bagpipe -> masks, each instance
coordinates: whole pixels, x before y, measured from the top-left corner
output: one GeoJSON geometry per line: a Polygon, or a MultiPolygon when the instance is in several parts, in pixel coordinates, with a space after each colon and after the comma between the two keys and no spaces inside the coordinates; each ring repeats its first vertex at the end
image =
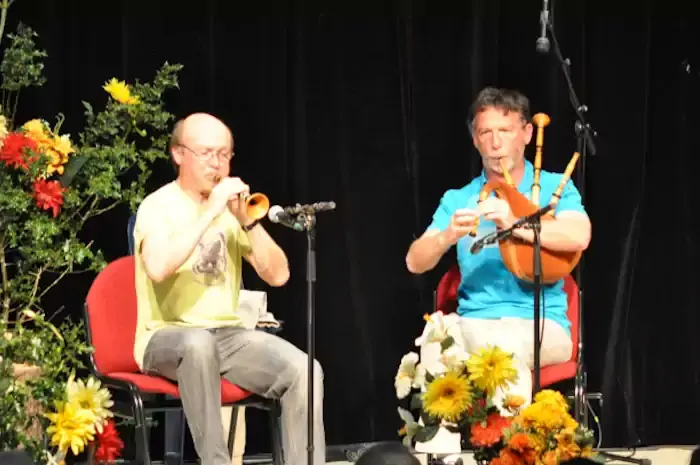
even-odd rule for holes
{"type": "MultiPolygon", "coordinates": [[[[534,163],[534,177],[531,189],[531,200],[517,190],[503,159],[501,159],[501,166],[505,182],[498,180],[489,182],[481,189],[478,202],[481,203],[493,193],[499,198],[505,200],[516,217],[526,217],[536,214],[540,209],[540,177],[544,136],[544,129],[550,122],[549,116],[543,113],[533,115],[533,123],[537,126],[536,141],[536,151],[534,163]]],[[[534,282],[534,244],[525,241],[510,234],[498,240],[499,250],[505,265],[508,270],[521,280],[534,282]]],[[[570,274],[580,261],[582,255],[582,251],[570,252],[552,251],[541,247],[541,279],[543,283],[551,284],[570,274]]],[[[554,209],[560,200],[562,193],[574,170],[580,154],[575,151],[560,181],[549,202],[551,209],[539,218],[544,222],[554,220],[554,209]]],[[[476,236],[479,225],[478,217],[473,229],[469,234],[473,237],[476,236]]]]}

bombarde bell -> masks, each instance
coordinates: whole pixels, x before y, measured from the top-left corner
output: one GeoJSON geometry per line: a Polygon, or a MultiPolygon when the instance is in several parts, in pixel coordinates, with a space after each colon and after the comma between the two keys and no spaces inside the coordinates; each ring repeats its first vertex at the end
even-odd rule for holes
{"type": "MultiPolygon", "coordinates": [[[[507,201],[514,215],[518,217],[524,217],[533,214],[541,208],[539,204],[540,194],[540,177],[544,129],[551,121],[549,116],[543,113],[538,113],[533,116],[532,120],[537,128],[536,139],[536,149],[531,200],[518,191],[502,159],[501,164],[505,181],[490,181],[481,190],[478,202],[482,202],[493,192],[497,197],[507,201]]],[[[512,236],[499,241],[499,251],[507,269],[519,279],[530,282],[534,282],[534,245],[512,236]]],[[[541,282],[547,284],[551,284],[558,281],[571,273],[581,259],[582,252],[556,252],[541,247],[541,282]]],[[[561,197],[562,193],[574,170],[580,154],[575,151],[557,187],[550,200],[549,204],[555,207],[561,197]]],[[[544,222],[554,220],[554,208],[540,219],[544,222]]],[[[479,224],[478,219],[469,235],[476,236],[479,224]]]]}
{"type": "Polygon", "coordinates": [[[259,220],[266,216],[270,207],[270,203],[268,197],[261,193],[255,193],[251,194],[243,194],[241,198],[245,203],[247,216],[255,220],[259,220]]]}
{"type": "MultiPolygon", "coordinates": [[[[269,198],[264,194],[260,193],[244,193],[240,195],[240,199],[245,203],[247,216],[255,220],[259,220],[266,216],[270,206],[269,198]]],[[[216,185],[221,179],[218,175],[215,179],[216,185]]]]}

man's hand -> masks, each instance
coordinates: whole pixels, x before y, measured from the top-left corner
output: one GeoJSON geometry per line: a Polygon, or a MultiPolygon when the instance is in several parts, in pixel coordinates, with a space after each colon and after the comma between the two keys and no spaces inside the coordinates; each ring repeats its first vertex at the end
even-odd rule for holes
{"type": "Polygon", "coordinates": [[[238,196],[242,193],[249,191],[249,187],[237,177],[226,177],[219,182],[212,190],[208,199],[208,209],[216,216],[222,213],[227,206],[236,216],[238,209],[238,196]],[[234,201],[236,204],[235,209],[230,206],[234,201]]]}
{"type": "Polygon", "coordinates": [[[499,229],[504,229],[510,228],[517,220],[510,207],[507,201],[496,197],[490,197],[482,201],[478,206],[478,212],[487,220],[493,221],[499,229]]]}
{"type": "Polygon", "coordinates": [[[445,235],[450,245],[456,244],[459,240],[461,238],[470,232],[473,228],[478,217],[478,213],[473,210],[464,208],[466,209],[460,209],[455,211],[451,218],[450,223],[445,231],[445,235]]]}

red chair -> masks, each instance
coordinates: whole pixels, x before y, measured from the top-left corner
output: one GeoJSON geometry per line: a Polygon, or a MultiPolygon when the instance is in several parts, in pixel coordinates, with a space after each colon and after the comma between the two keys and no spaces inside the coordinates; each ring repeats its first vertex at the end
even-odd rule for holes
{"type": "MultiPolygon", "coordinates": [[[[94,376],[113,392],[115,413],[134,420],[136,437],[137,454],[136,461],[144,465],[150,465],[149,437],[145,413],[178,410],[182,408],[177,384],[162,377],[147,375],[140,371],[133,355],[134,340],[137,317],[137,302],[135,289],[134,256],[126,256],[113,261],[99,273],[89,290],[84,308],[88,342],[94,349],[89,358],[89,368],[94,376]],[[116,394],[126,394],[127,401],[119,401],[116,394]],[[164,399],[165,395],[172,396],[175,400],[164,399]]],[[[271,419],[272,455],[274,465],[283,465],[279,401],[262,398],[222,379],[221,390],[221,405],[254,407],[268,411],[271,419]]],[[[231,450],[235,434],[234,428],[236,415],[232,415],[228,446],[231,450]]]]}
{"type": "MultiPolygon", "coordinates": [[[[564,363],[540,367],[540,387],[546,387],[567,379],[575,379],[575,407],[577,417],[583,414],[585,419],[586,397],[602,398],[599,393],[590,395],[585,392],[585,372],[577,373],[579,360],[579,295],[577,283],[571,276],[565,276],[564,289],[567,294],[568,300],[567,316],[571,324],[571,331],[573,343],[572,357],[564,363]]],[[[453,265],[441,278],[435,292],[435,311],[441,311],[445,314],[456,311],[458,290],[461,280],[461,275],[458,265],[453,265]]]]}

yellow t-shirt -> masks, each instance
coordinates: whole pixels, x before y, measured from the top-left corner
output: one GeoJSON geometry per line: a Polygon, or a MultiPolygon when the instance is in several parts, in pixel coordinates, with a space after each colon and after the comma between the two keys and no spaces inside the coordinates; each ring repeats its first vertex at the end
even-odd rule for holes
{"type": "Polygon", "coordinates": [[[168,325],[198,327],[238,326],[243,322],[236,313],[241,280],[242,257],[250,253],[251,247],[247,236],[233,215],[227,210],[216,219],[200,240],[192,254],[176,272],[160,283],[153,282],[145,272],[140,252],[143,239],[153,231],[165,229],[167,234],[172,234],[196,222],[203,211],[180,187],[176,182],[171,182],[146,197],[137,211],[134,233],[135,249],[135,273],[138,313],[134,352],[137,364],[142,368],[144,353],[148,342],[156,330],[168,325]]]}

